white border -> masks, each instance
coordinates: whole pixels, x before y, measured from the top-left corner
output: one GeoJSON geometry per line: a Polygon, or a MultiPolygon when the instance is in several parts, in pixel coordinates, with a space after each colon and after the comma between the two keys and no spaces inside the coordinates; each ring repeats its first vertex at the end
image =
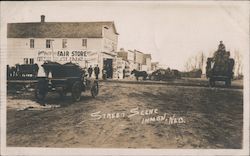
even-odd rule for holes
{"type": "MultiPolygon", "coordinates": [[[[243,141],[243,149],[236,149],[238,150],[230,149],[215,149],[217,150],[211,149],[120,149],[104,148],[106,149],[100,148],[97,149],[93,148],[60,148],[22,148],[6,147],[6,73],[6,60],[7,56],[6,53],[6,49],[7,38],[1,35],[0,41],[1,43],[1,54],[0,52],[1,60],[1,65],[0,90],[1,96],[0,100],[1,104],[1,155],[249,155],[249,76],[250,70],[249,66],[250,56],[248,51],[248,57],[245,57],[244,62],[244,121],[243,130],[244,128],[243,141]]],[[[4,34],[3,29],[2,20],[1,23],[1,34],[4,34]]],[[[0,2],[2,8],[4,3],[12,3],[10,2],[0,2]]],[[[249,2],[241,2],[246,4],[246,6],[250,4],[249,2]]],[[[187,1],[183,3],[188,3],[191,1],[187,1]]],[[[211,3],[211,1],[207,2],[202,3],[211,3]]],[[[231,2],[238,4],[239,2],[231,2]]],[[[1,15],[1,19],[3,19],[2,14],[1,15]]],[[[249,43],[249,37],[248,40],[249,43]]]]}

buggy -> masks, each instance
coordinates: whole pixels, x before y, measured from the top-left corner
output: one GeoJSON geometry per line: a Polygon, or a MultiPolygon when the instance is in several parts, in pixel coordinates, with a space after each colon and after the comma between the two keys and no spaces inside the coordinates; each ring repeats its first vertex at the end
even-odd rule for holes
{"type": "Polygon", "coordinates": [[[61,97],[65,97],[67,93],[71,93],[71,94],[73,101],[80,101],[82,91],[87,91],[88,89],[91,93],[92,97],[96,97],[98,95],[99,91],[98,80],[87,78],[86,71],[79,66],[75,64],[70,62],[63,65],[55,62],[45,62],[42,66],[44,70],[46,76],[44,77],[38,77],[38,80],[35,91],[35,96],[39,103],[40,102],[44,101],[45,97],[48,92],[57,91],[61,97]]]}

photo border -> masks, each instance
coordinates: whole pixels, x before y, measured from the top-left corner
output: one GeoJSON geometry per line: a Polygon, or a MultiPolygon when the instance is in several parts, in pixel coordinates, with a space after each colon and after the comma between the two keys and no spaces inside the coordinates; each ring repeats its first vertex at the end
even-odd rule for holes
{"type": "MultiPolygon", "coordinates": [[[[249,76],[250,70],[249,65],[250,59],[249,50],[244,60],[244,67],[243,71],[244,75],[243,94],[244,105],[243,112],[244,112],[243,117],[243,148],[241,149],[135,149],[99,148],[44,148],[22,147],[6,147],[6,119],[7,115],[6,102],[7,102],[6,87],[7,82],[6,80],[7,48],[7,37],[2,34],[6,34],[4,27],[5,25],[7,28],[5,21],[2,21],[4,14],[1,12],[1,36],[0,40],[1,44],[1,54],[0,52],[1,63],[0,90],[1,96],[0,100],[1,104],[1,153],[3,155],[66,155],[249,155],[249,111],[250,113],[249,104],[249,76]]],[[[17,2],[1,2],[1,11],[5,4],[8,3],[15,3],[17,2]]],[[[238,1],[235,3],[246,3],[246,5],[250,5],[249,1],[238,1]]],[[[189,2],[199,2],[195,1],[184,1],[184,3],[189,2]]],[[[95,3],[103,2],[105,1],[95,1],[95,3]]],[[[226,3],[234,2],[236,1],[227,1],[226,3]]],[[[220,1],[217,3],[224,2],[226,1],[220,1]]],[[[201,3],[208,3],[206,1],[201,3]]],[[[50,3],[48,0],[46,3],[50,3]]],[[[177,2],[183,2],[182,0],[177,2]]],[[[113,3],[119,3],[118,1],[113,3]]],[[[213,1],[207,1],[210,2],[215,2],[213,1]]],[[[114,1],[109,1],[112,3],[114,1]]],[[[140,2],[139,0],[135,2],[140,2]]]]}

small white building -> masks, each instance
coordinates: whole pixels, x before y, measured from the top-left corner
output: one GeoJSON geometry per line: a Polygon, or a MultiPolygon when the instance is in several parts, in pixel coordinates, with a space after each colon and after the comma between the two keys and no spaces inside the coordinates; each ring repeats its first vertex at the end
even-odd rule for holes
{"type": "Polygon", "coordinates": [[[151,54],[144,54],[143,57],[142,69],[143,71],[152,72],[151,61],[151,54]]]}
{"type": "Polygon", "coordinates": [[[45,22],[45,16],[43,14],[40,22],[21,23],[8,23],[7,30],[7,53],[8,59],[7,63],[11,66],[18,64],[30,64],[37,63],[39,66],[39,74],[42,70],[40,65],[49,60],[61,63],[71,62],[79,64],[82,67],[88,68],[90,65],[94,66],[98,65],[101,72],[103,68],[111,68],[113,69],[108,69],[110,78],[114,77],[113,70],[116,59],[116,54],[118,39],[118,34],[113,21],[101,22],[45,22]]]}

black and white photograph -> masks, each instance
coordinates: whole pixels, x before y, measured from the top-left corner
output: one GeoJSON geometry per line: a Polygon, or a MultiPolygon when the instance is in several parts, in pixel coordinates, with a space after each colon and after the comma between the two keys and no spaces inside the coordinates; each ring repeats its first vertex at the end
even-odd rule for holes
{"type": "Polygon", "coordinates": [[[249,45],[250,1],[114,1],[6,1],[1,3],[1,155],[249,155],[249,45]]]}

